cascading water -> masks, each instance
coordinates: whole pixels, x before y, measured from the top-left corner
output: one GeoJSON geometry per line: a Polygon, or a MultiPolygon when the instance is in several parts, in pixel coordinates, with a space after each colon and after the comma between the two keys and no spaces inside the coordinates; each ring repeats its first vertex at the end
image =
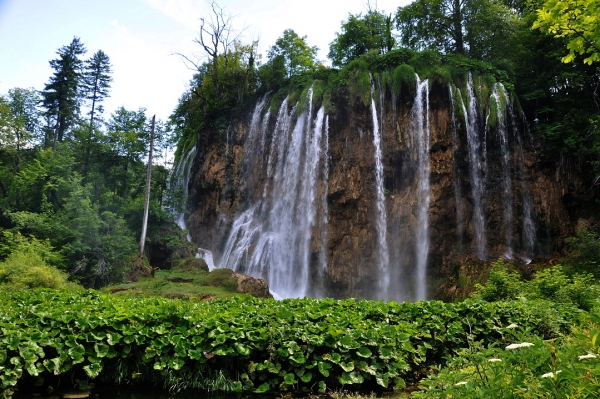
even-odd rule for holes
{"type": "Polygon", "coordinates": [[[321,249],[319,253],[319,268],[318,273],[320,278],[322,278],[327,268],[327,241],[328,209],[327,195],[328,193],[329,169],[329,161],[328,157],[329,153],[329,117],[325,115],[324,138],[323,136],[324,146],[324,154],[322,158],[322,181],[321,204],[321,217],[320,224],[318,224],[318,229],[320,232],[320,243],[321,249]]]}
{"type": "MultiPolygon", "coordinates": [[[[348,108],[338,102],[328,117],[323,107],[313,107],[312,90],[295,105],[286,97],[278,108],[266,97],[259,100],[251,115],[241,158],[238,145],[244,131],[232,132],[225,156],[221,145],[210,156],[226,158],[224,177],[214,175],[214,168],[209,177],[229,189],[240,189],[232,199],[222,194],[217,205],[223,205],[213,244],[218,265],[265,280],[277,298],[312,296],[359,296],[389,300],[419,300],[428,298],[427,265],[438,264],[442,252],[460,257],[475,253],[481,260],[501,255],[531,257],[537,249],[532,200],[525,178],[523,152],[508,93],[501,84],[495,84],[488,104],[480,104],[485,91],[469,74],[465,87],[449,86],[450,109],[441,103],[439,82],[416,79],[416,91],[413,102],[407,95],[413,88],[391,93],[381,77],[371,76],[371,104],[365,115],[354,115],[362,109],[362,103],[354,103],[348,108]],[[468,236],[472,248],[453,249],[468,236]],[[372,127],[373,147],[365,139],[372,127]],[[515,237],[522,221],[521,242],[515,237]],[[487,134],[490,141],[498,145],[486,147],[487,134]],[[361,265],[371,260],[372,268],[361,265]]],[[[198,253],[206,259],[207,253],[200,249],[198,253]]]]}
{"type": "Polygon", "coordinates": [[[417,158],[417,173],[418,183],[417,206],[417,224],[415,228],[416,266],[416,277],[415,281],[416,295],[416,300],[426,299],[427,295],[427,283],[426,278],[427,262],[429,250],[429,221],[428,216],[430,200],[429,131],[429,100],[428,79],[421,82],[417,74],[417,92],[413,108],[411,112],[409,134],[413,137],[413,142],[416,143],[417,158]]]}
{"type": "Polygon", "coordinates": [[[484,210],[484,161],[482,151],[482,140],[479,134],[479,128],[477,106],[472,77],[469,72],[467,84],[467,94],[469,98],[469,106],[467,110],[461,99],[467,133],[467,139],[469,155],[469,164],[471,187],[473,202],[473,219],[475,239],[475,253],[482,260],[486,259],[485,219],[484,210]]]}
{"type": "Polygon", "coordinates": [[[506,105],[508,98],[504,86],[500,83],[495,83],[492,97],[496,103],[497,131],[500,144],[501,157],[502,197],[501,199],[504,209],[503,217],[506,252],[504,256],[510,259],[513,257],[513,241],[512,237],[513,215],[513,203],[512,198],[513,194],[511,178],[510,163],[510,150],[507,133],[506,122],[506,105]]]}
{"type": "Polygon", "coordinates": [[[373,126],[373,141],[375,160],[375,190],[376,194],[375,198],[377,211],[376,220],[377,244],[379,272],[378,285],[379,290],[378,295],[381,299],[387,299],[390,282],[390,275],[389,252],[387,241],[387,218],[385,204],[381,140],[377,115],[377,110],[374,98],[374,92],[375,90],[374,83],[372,80],[371,93],[371,106],[373,126]]]}
{"type": "MultiPolygon", "coordinates": [[[[171,176],[171,187],[176,191],[180,191],[182,194],[182,203],[180,207],[184,205],[188,197],[188,189],[191,167],[192,162],[196,153],[196,146],[193,146],[186,154],[186,155],[177,162],[173,170],[173,174],[171,176]]],[[[186,230],[187,228],[185,220],[185,213],[182,211],[174,210],[176,223],[182,230],[186,230]]],[[[191,239],[188,234],[188,242],[191,239]]]]}
{"type": "MultiPolygon", "coordinates": [[[[184,204],[187,200],[189,192],[189,182],[191,171],[192,162],[196,153],[196,146],[193,146],[186,154],[176,165],[173,170],[172,179],[176,179],[171,186],[175,190],[180,190],[182,193],[182,200],[184,204]]],[[[198,248],[196,256],[205,260],[210,271],[215,268],[212,252],[206,249],[198,248]]],[[[182,212],[176,212],[176,216],[175,220],[177,225],[183,230],[187,230],[187,227],[185,217],[185,213],[181,211],[182,212]]],[[[191,236],[188,232],[186,241],[191,242],[191,236]]]]}
{"type": "MultiPolygon", "coordinates": [[[[327,139],[323,133],[327,131],[324,108],[320,108],[314,121],[312,115],[312,87],[308,92],[307,110],[296,117],[296,108],[288,112],[287,99],[281,105],[271,140],[268,159],[265,166],[267,179],[264,184],[260,198],[256,198],[249,208],[235,219],[225,246],[219,267],[227,267],[256,277],[268,279],[271,290],[279,297],[302,297],[309,293],[311,240],[315,226],[319,225],[317,204],[324,199],[318,197],[319,177],[328,175],[328,171],[322,171],[327,165],[327,155],[323,150],[327,139]]],[[[259,153],[249,153],[247,162],[253,163],[256,157],[263,159],[264,150],[259,153]]],[[[269,133],[264,127],[261,131],[263,135],[269,133]]],[[[261,172],[249,169],[249,174],[261,172]]],[[[321,252],[326,246],[322,243],[321,252]]],[[[327,216],[322,213],[321,220],[327,216]]]]}
{"type": "Polygon", "coordinates": [[[509,102],[507,105],[510,118],[513,126],[517,144],[517,158],[519,174],[521,182],[522,212],[523,212],[522,225],[522,246],[523,252],[522,259],[528,264],[538,249],[537,230],[534,222],[533,211],[533,206],[528,183],[525,176],[525,165],[523,151],[523,145],[520,133],[517,131],[516,126],[515,114],[511,103],[509,102]]]}
{"type": "MultiPolygon", "coordinates": [[[[464,231],[464,216],[462,200],[461,171],[458,162],[458,153],[460,145],[457,130],[457,123],[455,115],[455,108],[453,85],[449,84],[449,93],[451,104],[452,132],[453,154],[453,184],[456,215],[456,225],[458,241],[460,247],[462,250],[462,239],[464,231]]],[[[459,98],[461,97],[460,89],[456,88],[459,98]]]]}

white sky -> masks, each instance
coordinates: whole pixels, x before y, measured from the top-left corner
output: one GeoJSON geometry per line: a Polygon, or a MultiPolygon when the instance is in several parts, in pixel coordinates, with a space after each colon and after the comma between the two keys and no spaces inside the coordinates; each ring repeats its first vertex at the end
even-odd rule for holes
{"type": "MultiPolygon", "coordinates": [[[[10,88],[18,87],[42,90],[52,74],[48,61],[57,58],[57,49],[68,44],[77,35],[87,48],[86,59],[101,48],[110,58],[113,68],[113,79],[110,97],[104,101],[105,117],[122,105],[131,111],[145,106],[148,116],[156,114],[159,119],[166,120],[176,105],[179,98],[186,89],[192,73],[175,53],[200,54],[199,46],[192,41],[197,36],[200,16],[210,16],[208,3],[203,0],[0,0],[0,95],[6,94],[10,88]]],[[[329,44],[350,12],[356,14],[366,11],[366,0],[222,0],[217,3],[235,17],[234,26],[237,30],[246,27],[245,36],[248,41],[259,38],[259,51],[265,60],[267,51],[282,34],[285,29],[292,29],[301,36],[307,36],[308,45],[319,47],[318,59],[326,62],[329,44]]],[[[395,13],[398,7],[407,4],[412,0],[372,0],[371,4],[388,13],[395,13]]]]}

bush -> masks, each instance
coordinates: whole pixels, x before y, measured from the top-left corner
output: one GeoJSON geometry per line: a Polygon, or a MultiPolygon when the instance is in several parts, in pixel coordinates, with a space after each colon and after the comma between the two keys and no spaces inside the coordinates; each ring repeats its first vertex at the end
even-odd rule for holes
{"type": "Polygon", "coordinates": [[[478,284],[475,286],[476,290],[472,296],[483,300],[490,301],[512,300],[520,295],[522,288],[522,283],[520,277],[517,273],[509,273],[503,259],[498,259],[496,262],[492,263],[492,270],[490,273],[488,280],[484,286],[478,284]]]}
{"type": "Polygon", "coordinates": [[[5,261],[0,263],[0,288],[5,289],[12,290],[28,288],[64,288],[77,286],[73,283],[69,283],[67,274],[50,265],[46,264],[40,255],[33,253],[26,253],[19,250],[12,253],[5,261]]]}
{"type": "Polygon", "coordinates": [[[231,269],[223,268],[221,269],[216,269],[209,273],[206,283],[211,286],[217,287],[221,287],[233,292],[237,292],[237,280],[232,277],[233,272],[231,269]]]}
{"type": "Polygon", "coordinates": [[[209,272],[209,268],[205,260],[201,258],[188,257],[180,260],[177,264],[175,269],[178,269],[185,272],[209,272]]]}
{"type": "Polygon", "coordinates": [[[568,238],[565,240],[569,245],[569,250],[565,261],[566,265],[576,271],[592,273],[596,278],[600,278],[600,238],[597,232],[584,223],[579,223],[576,230],[576,236],[568,238]]]}
{"type": "Polygon", "coordinates": [[[596,300],[600,295],[600,288],[591,274],[575,274],[571,276],[566,275],[560,265],[538,271],[532,281],[522,281],[518,273],[510,273],[503,260],[500,259],[492,264],[493,268],[485,285],[476,285],[476,290],[472,297],[489,301],[496,301],[509,300],[518,297],[526,297],[532,299],[541,299],[561,303],[572,304],[583,310],[590,310],[596,300]]]}

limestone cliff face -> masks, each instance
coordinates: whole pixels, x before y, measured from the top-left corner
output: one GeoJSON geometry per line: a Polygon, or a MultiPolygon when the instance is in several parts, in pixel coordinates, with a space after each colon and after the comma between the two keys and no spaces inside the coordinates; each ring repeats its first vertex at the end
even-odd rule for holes
{"type": "MultiPolygon", "coordinates": [[[[390,282],[385,299],[415,300],[416,265],[419,256],[416,233],[423,181],[417,172],[415,137],[410,125],[415,91],[404,87],[399,97],[386,92],[383,101],[377,100],[377,119],[380,128],[384,181],[385,228],[389,263],[382,266],[377,227],[377,192],[375,171],[374,120],[370,104],[356,99],[349,101],[347,92],[331,98],[333,106],[325,112],[318,154],[321,159],[307,205],[314,215],[304,226],[308,229],[308,274],[293,277],[297,283],[306,278],[306,288],[301,295],[379,298],[382,285],[382,267],[386,267],[390,282]]],[[[472,146],[467,136],[467,118],[457,114],[458,105],[446,83],[429,82],[428,109],[423,115],[428,125],[429,147],[427,254],[428,296],[432,296],[437,284],[455,260],[476,253],[476,222],[474,214],[477,205],[483,210],[484,252],[487,259],[508,256],[525,259],[537,256],[551,256],[573,232],[577,216],[577,204],[584,200],[582,179],[540,161],[541,144],[523,125],[521,118],[507,110],[504,125],[507,140],[503,145],[498,126],[486,126],[485,104],[480,106],[478,131],[483,193],[480,203],[474,194],[472,146]]],[[[273,166],[285,156],[290,143],[275,152],[276,140],[283,140],[281,111],[271,106],[267,103],[247,112],[247,117],[235,122],[226,135],[207,130],[200,132],[190,180],[187,224],[194,242],[213,251],[216,263],[225,256],[232,258],[227,243],[237,239],[232,233],[242,222],[241,215],[250,209],[248,225],[258,226],[244,243],[245,247],[236,264],[237,271],[269,279],[277,279],[272,261],[279,247],[266,250],[256,235],[272,234],[273,221],[264,223],[275,211],[277,198],[264,199],[281,191],[274,184],[278,173],[273,166]]],[[[316,106],[306,118],[307,124],[318,124],[316,106]]],[[[305,167],[298,177],[298,188],[309,178],[305,167]]],[[[309,162],[311,153],[299,154],[298,163],[309,162]]],[[[289,114],[294,121],[301,118],[298,111],[289,114]]],[[[293,136],[293,125],[285,133],[293,136]]],[[[291,220],[298,220],[303,215],[293,215],[291,220]]]]}

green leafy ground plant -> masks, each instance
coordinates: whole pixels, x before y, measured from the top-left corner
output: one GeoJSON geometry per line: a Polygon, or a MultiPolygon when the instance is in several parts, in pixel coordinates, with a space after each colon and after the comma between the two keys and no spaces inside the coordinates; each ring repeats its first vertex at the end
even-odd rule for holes
{"type": "Polygon", "coordinates": [[[194,302],[153,298],[120,298],[92,291],[53,290],[49,291],[24,290],[15,292],[0,292],[0,388],[8,392],[19,384],[44,384],[41,379],[64,375],[73,380],[97,379],[112,384],[143,384],[178,390],[190,388],[209,390],[262,392],[273,391],[320,391],[365,387],[403,388],[406,380],[413,381],[425,370],[468,345],[467,336],[486,345],[503,340],[502,327],[512,323],[521,325],[542,338],[554,338],[567,331],[578,311],[563,304],[561,309],[549,302],[527,301],[489,303],[474,300],[451,305],[435,301],[402,304],[352,300],[312,299],[274,301],[240,297],[206,302],[194,302]]]}

